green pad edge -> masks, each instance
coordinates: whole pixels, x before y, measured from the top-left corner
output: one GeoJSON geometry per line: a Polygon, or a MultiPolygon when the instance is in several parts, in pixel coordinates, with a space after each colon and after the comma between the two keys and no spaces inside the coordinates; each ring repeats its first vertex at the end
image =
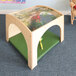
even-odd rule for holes
{"type": "MultiPolygon", "coordinates": [[[[59,36],[55,35],[55,34],[48,30],[49,31],[45,32],[45,34],[41,37],[43,38],[42,42],[44,50],[43,48],[43,51],[40,47],[40,45],[38,45],[38,49],[37,53],[38,51],[37,59],[38,61],[49,51],[56,45],[58,44],[60,40],[59,36]]],[[[14,36],[9,39],[10,43],[22,54],[27,61],[28,61],[28,51],[26,41],[23,36],[22,33],[20,33],[14,36]]]]}

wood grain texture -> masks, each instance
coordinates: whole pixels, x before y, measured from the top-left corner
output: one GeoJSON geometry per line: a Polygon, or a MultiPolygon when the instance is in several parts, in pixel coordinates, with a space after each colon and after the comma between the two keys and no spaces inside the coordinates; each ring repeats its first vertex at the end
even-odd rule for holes
{"type": "MultiPolygon", "coordinates": [[[[28,27],[18,19],[14,16],[12,15],[15,13],[7,14],[6,17],[6,40],[9,41],[9,38],[14,36],[20,32],[22,32],[23,35],[27,43],[28,51],[28,67],[29,65],[30,69],[34,69],[35,66],[37,66],[37,50],[40,39],[47,30],[51,27],[57,25],[60,27],[60,41],[62,42],[64,39],[64,15],[59,12],[58,11],[53,9],[53,10],[61,15],[61,16],[48,23],[45,25],[44,25],[41,27],[33,31],[30,31],[28,27]],[[17,28],[16,30],[14,26],[15,24],[16,28],[17,26],[20,30],[21,31],[18,30],[17,32],[17,28]],[[9,33],[12,31],[9,31],[13,28],[14,29],[13,33],[9,33]],[[13,25],[10,27],[10,24],[13,24],[14,24],[14,25],[13,25]]],[[[51,9],[52,9],[52,8],[45,6],[38,5],[38,6],[31,7],[31,8],[25,9],[23,10],[29,10],[32,8],[38,7],[45,7],[51,9]]]]}

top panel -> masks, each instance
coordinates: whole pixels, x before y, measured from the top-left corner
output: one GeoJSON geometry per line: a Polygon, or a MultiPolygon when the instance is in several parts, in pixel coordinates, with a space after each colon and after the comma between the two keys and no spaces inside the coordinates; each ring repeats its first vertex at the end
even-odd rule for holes
{"type": "Polygon", "coordinates": [[[43,26],[49,22],[61,16],[62,14],[55,10],[51,8],[44,6],[34,6],[36,7],[32,7],[28,9],[27,9],[14,13],[13,12],[13,16],[14,16],[23,22],[25,25],[26,26],[32,31],[36,30],[37,29],[42,26],[43,26]]]}

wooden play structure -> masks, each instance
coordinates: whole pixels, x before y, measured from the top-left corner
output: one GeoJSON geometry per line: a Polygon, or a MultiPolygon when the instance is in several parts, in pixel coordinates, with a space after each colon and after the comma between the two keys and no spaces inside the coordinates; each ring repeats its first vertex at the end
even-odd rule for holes
{"type": "Polygon", "coordinates": [[[73,24],[73,21],[76,20],[75,18],[76,14],[76,0],[68,0],[70,1],[71,13],[71,24],[73,24]]]}
{"type": "Polygon", "coordinates": [[[56,10],[46,6],[38,5],[36,6],[34,6],[20,11],[8,14],[6,14],[6,40],[13,44],[14,48],[15,46],[19,52],[23,55],[28,62],[28,65],[30,69],[34,69],[35,66],[37,66],[37,61],[41,59],[49,50],[57,44],[58,44],[60,40],[61,43],[64,39],[64,15],[59,12],[56,10]],[[56,25],[58,25],[60,28],[60,37],[48,30],[51,27],[56,25]],[[41,21],[42,19],[41,18],[42,16],[44,20],[49,14],[48,20],[50,21],[46,22],[46,20],[42,21],[41,21]],[[41,45],[41,47],[40,46],[40,42],[42,42],[41,45]],[[42,47],[42,49],[40,48],[42,47]]]}

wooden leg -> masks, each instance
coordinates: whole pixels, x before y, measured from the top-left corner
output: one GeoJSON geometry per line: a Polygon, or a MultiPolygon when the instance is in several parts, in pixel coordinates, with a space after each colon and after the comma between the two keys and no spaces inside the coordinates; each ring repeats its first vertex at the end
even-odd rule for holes
{"type": "Polygon", "coordinates": [[[60,41],[62,42],[64,39],[64,15],[61,21],[61,25],[60,23],[61,26],[60,31],[60,41]]]}
{"type": "Polygon", "coordinates": [[[73,22],[74,18],[72,12],[71,14],[71,23],[73,26],[73,22]]]}
{"type": "Polygon", "coordinates": [[[73,19],[71,15],[71,23],[73,26],[73,19]]]}
{"type": "Polygon", "coordinates": [[[8,31],[7,29],[6,36],[6,40],[8,43],[9,40],[8,35],[8,31]]]}
{"type": "Polygon", "coordinates": [[[37,46],[35,44],[37,43],[33,41],[35,41],[35,40],[31,38],[32,39],[27,42],[31,41],[30,42],[30,46],[28,46],[28,65],[31,70],[34,69],[35,66],[36,68],[37,64],[37,46]]]}
{"type": "Polygon", "coordinates": [[[60,41],[62,42],[64,39],[64,28],[61,28],[60,31],[60,41]]]}
{"type": "Polygon", "coordinates": [[[6,22],[6,40],[8,43],[9,39],[9,25],[7,21],[6,22]]]}

